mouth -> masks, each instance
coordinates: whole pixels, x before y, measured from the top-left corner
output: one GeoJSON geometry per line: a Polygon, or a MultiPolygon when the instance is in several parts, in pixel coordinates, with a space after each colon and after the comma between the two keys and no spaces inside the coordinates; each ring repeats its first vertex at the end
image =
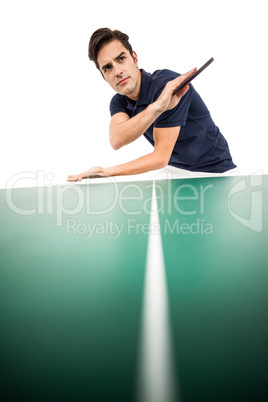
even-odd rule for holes
{"type": "Polygon", "coordinates": [[[117,83],[117,86],[121,86],[125,84],[126,82],[127,84],[127,80],[128,81],[130,77],[125,77],[127,78],[124,78],[117,83]]]}

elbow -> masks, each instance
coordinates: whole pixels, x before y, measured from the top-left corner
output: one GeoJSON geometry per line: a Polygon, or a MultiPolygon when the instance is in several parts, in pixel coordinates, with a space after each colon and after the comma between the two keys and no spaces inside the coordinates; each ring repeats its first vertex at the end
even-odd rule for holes
{"type": "Polygon", "coordinates": [[[168,162],[169,161],[167,161],[163,159],[163,160],[160,161],[158,167],[159,165],[158,169],[161,169],[167,166],[168,162]]]}
{"type": "Polygon", "coordinates": [[[123,146],[120,142],[119,139],[114,136],[115,135],[110,134],[110,139],[109,137],[110,144],[114,150],[118,150],[119,149],[123,146]]]}
{"type": "Polygon", "coordinates": [[[167,166],[169,161],[170,157],[164,157],[166,156],[155,152],[155,169],[161,169],[167,166]]]}
{"type": "Polygon", "coordinates": [[[155,165],[155,169],[162,169],[166,167],[168,163],[168,161],[166,159],[162,158],[161,158],[157,160],[155,165]]]}
{"type": "Polygon", "coordinates": [[[118,143],[118,142],[110,140],[110,143],[113,149],[116,150],[120,149],[120,148],[123,146],[118,143]]]}

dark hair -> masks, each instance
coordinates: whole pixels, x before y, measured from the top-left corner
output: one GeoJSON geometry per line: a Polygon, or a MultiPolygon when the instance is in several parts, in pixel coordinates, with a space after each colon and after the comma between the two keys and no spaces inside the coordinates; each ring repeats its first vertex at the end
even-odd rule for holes
{"type": "Polygon", "coordinates": [[[118,30],[112,30],[108,28],[100,28],[93,33],[91,37],[89,42],[88,53],[89,59],[93,61],[99,70],[99,66],[97,61],[97,57],[100,50],[103,46],[113,41],[113,40],[117,40],[121,42],[125,48],[130,51],[131,57],[133,53],[132,48],[128,40],[129,39],[128,35],[118,30]]]}

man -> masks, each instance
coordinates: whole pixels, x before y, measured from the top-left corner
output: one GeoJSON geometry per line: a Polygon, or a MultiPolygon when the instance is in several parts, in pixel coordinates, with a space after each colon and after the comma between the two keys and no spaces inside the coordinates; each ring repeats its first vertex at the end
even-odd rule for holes
{"type": "Polygon", "coordinates": [[[92,34],[89,44],[89,57],[100,71],[103,77],[117,93],[111,100],[110,108],[111,118],[109,132],[109,137],[112,147],[116,150],[134,141],[142,135],[154,146],[153,152],[135,160],[119,165],[107,168],[94,167],[77,175],[68,175],[68,181],[80,181],[85,178],[104,177],[123,175],[132,175],[163,168],[168,164],[175,167],[193,171],[220,173],[225,172],[236,167],[233,163],[227,143],[219,129],[214,123],[206,106],[191,84],[187,86],[174,96],[173,93],[174,89],[187,78],[197,70],[194,69],[185,74],[181,75],[169,70],[159,70],[152,74],[138,68],[138,59],[129,42],[127,35],[117,30],[113,31],[107,28],[101,28],[92,34]]]}

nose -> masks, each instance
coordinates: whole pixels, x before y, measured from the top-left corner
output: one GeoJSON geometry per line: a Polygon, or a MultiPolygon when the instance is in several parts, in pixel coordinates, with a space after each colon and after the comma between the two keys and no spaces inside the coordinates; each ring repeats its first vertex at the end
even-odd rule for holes
{"type": "Polygon", "coordinates": [[[114,72],[116,77],[121,76],[122,76],[122,70],[120,65],[115,65],[114,68],[114,72]]]}

